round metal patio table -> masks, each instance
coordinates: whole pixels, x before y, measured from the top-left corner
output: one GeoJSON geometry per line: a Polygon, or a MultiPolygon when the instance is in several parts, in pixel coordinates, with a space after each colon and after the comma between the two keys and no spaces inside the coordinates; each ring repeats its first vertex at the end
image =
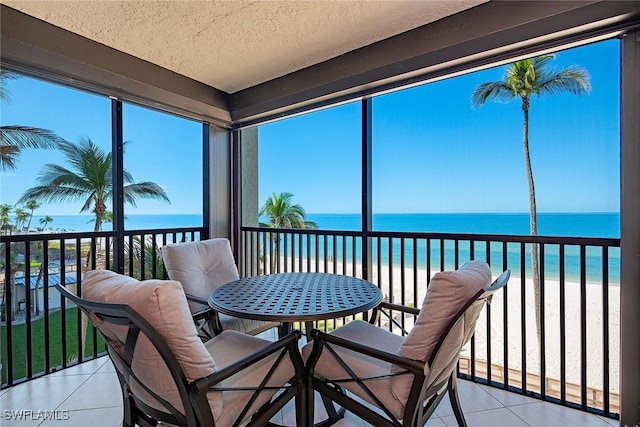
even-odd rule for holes
{"type": "Polygon", "coordinates": [[[209,305],[220,312],[236,317],[258,320],[282,322],[281,336],[289,332],[293,322],[305,322],[307,326],[313,321],[338,318],[364,312],[377,306],[382,300],[382,293],[379,288],[366,280],[337,274],[306,272],[291,272],[247,277],[225,284],[214,291],[209,298],[209,305]]]}
{"type": "MultiPolygon", "coordinates": [[[[305,272],[292,272],[246,277],[226,284],[213,291],[208,301],[210,306],[222,313],[237,317],[249,319],[282,322],[278,332],[281,338],[291,331],[293,322],[304,322],[307,334],[311,331],[313,321],[338,318],[364,312],[377,306],[382,300],[383,296],[379,288],[366,280],[337,274],[305,272]]],[[[328,417],[313,427],[324,427],[332,425],[344,416],[345,407],[336,411],[332,404],[323,398],[323,402],[328,417]]],[[[269,426],[278,426],[270,423],[269,426]]]]}

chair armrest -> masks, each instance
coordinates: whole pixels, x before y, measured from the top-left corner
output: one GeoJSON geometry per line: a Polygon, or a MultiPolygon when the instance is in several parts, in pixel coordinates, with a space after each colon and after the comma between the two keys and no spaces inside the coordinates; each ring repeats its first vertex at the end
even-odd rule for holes
{"type": "Polygon", "coordinates": [[[185,295],[188,301],[190,301],[204,305],[208,307],[209,307],[208,300],[205,298],[190,294],[186,293],[185,294],[185,295]]]}
{"type": "MultiPolygon", "coordinates": [[[[413,373],[424,374],[425,370],[425,362],[411,359],[358,343],[354,342],[314,329],[311,333],[314,343],[313,353],[320,351],[320,347],[323,343],[327,343],[357,352],[373,358],[387,362],[401,367],[413,373]]],[[[317,360],[319,355],[313,355],[308,358],[312,361],[311,369],[317,360]]]]}
{"type": "Polygon", "coordinates": [[[382,315],[383,314],[396,326],[402,329],[403,333],[405,334],[409,333],[404,329],[404,326],[391,316],[391,314],[386,312],[385,309],[391,311],[398,311],[407,314],[416,316],[420,314],[420,310],[414,307],[404,306],[383,301],[373,309],[373,312],[369,322],[374,325],[379,322],[382,315]]]}
{"type": "Polygon", "coordinates": [[[280,350],[288,347],[293,360],[297,375],[301,376],[304,369],[302,360],[298,350],[298,341],[301,336],[301,331],[293,331],[293,332],[264,348],[225,367],[206,377],[194,381],[191,386],[196,393],[199,394],[209,391],[213,386],[245,369],[249,368],[257,362],[280,350]]]}
{"type": "Polygon", "coordinates": [[[421,312],[418,308],[401,305],[396,304],[383,301],[379,304],[377,308],[386,308],[392,310],[401,311],[410,314],[417,315],[421,312]]]}

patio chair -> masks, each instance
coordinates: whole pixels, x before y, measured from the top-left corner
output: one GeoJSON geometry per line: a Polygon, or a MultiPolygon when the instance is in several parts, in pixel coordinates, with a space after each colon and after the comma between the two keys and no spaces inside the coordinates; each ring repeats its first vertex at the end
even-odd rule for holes
{"type": "Polygon", "coordinates": [[[303,418],[302,400],[304,369],[297,345],[300,334],[294,333],[274,342],[233,331],[226,331],[204,343],[199,338],[191,318],[184,292],[180,284],[174,281],[150,280],[140,282],[135,279],[104,270],[95,270],[85,273],[82,283],[83,298],[77,297],[58,284],[58,290],[81,309],[92,321],[105,340],[108,353],[113,363],[122,388],[124,412],[123,426],[155,426],[159,421],[180,426],[214,426],[221,427],[241,425],[263,426],[288,402],[295,397],[299,417],[303,418]]]}
{"type": "MultiPolygon", "coordinates": [[[[377,314],[384,310],[410,314],[416,321],[408,335],[403,337],[373,324],[358,320],[349,323],[328,334],[315,330],[311,334],[314,340],[303,348],[303,359],[307,358],[309,394],[311,389],[320,393],[324,400],[331,400],[374,426],[421,426],[425,424],[447,391],[459,426],[466,426],[456,388],[456,369],[461,349],[473,335],[476,321],[485,303],[490,301],[493,294],[507,283],[511,272],[505,270],[492,285],[490,269],[485,262],[470,261],[455,271],[436,273],[432,279],[420,310],[384,302],[378,307],[377,314]]],[[[313,402],[308,400],[308,418],[313,419],[313,402]]]]}
{"type": "Polygon", "coordinates": [[[207,301],[212,292],[222,285],[240,279],[231,248],[229,240],[225,238],[215,238],[202,241],[177,243],[165,245],[161,250],[165,268],[170,279],[180,282],[184,288],[192,314],[200,335],[205,340],[226,330],[234,330],[251,335],[256,335],[273,327],[279,327],[279,323],[233,317],[216,311],[210,308],[207,301]]]}

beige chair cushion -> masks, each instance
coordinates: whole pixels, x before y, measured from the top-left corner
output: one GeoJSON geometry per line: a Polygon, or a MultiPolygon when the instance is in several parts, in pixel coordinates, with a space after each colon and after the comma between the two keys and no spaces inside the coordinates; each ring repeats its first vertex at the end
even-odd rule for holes
{"type": "MultiPolygon", "coordinates": [[[[455,271],[439,272],[434,275],[427,290],[420,313],[417,318],[414,327],[406,337],[399,349],[399,354],[407,358],[428,362],[441,336],[458,311],[481,289],[491,284],[491,273],[487,263],[479,261],[470,261],[455,271]]],[[[452,332],[451,337],[442,345],[441,353],[448,354],[449,358],[439,357],[430,368],[430,376],[432,380],[442,377],[441,372],[451,366],[452,360],[457,361],[457,357],[467,335],[468,329],[475,325],[475,321],[465,323],[463,319],[452,332]]],[[[407,401],[413,377],[409,375],[391,377],[391,386],[394,396],[403,403],[407,401]]],[[[396,372],[400,369],[394,366],[391,371],[396,372]]]]}
{"type": "MultiPolygon", "coordinates": [[[[149,280],[141,282],[135,279],[104,270],[96,270],[85,273],[82,283],[83,298],[97,302],[127,304],[143,317],[162,337],[176,358],[189,382],[216,372],[216,364],[198,336],[187,304],[182,286],[176,281],[149,280]]],[[[177,389],[168,369],[159,353],[146,337],[142,336],[138,340],[132,362],[132,369],[135,374],[144,384],[179,410],[184,411],[177,389]]],[[[122,356],[126,339],[126,328],[100,322],[94,318],[95,323],[122,356]]],[[[146,404],[161,410],[167,410],[158,403],[136,382],[130,384],[133,393],[140,397],[146,404]]],[[[213,395],[208,399],[214,414],[222,411],[223,403],[219,396],[213,395]]]]}
{"type": "MultiPolygon", "coordinates": [[[[236,362],[246,356],[268,346],[272,342],[259,338],[230,330],[223,332],[207,342],[205,346],[215,360],[218,367],[222,368],[236,362]]],[[[253,365],[250,369],[230,377],[221,383],[220,387],[258,387],[263,379],[274,364],[280,352],[278,352],[253,365]]],[[[234,391],[223,393],[223,412],[214,415],[216,426],[231,426],[252,395],[253,391],[234,391]]],[[[294,376],[295,370],[288,354],[281,361],[267,385],[278,387],[288,382],[294,376]]],[[[266,390],[261,393],[248,412],[248,417],[263,404],[267,402],[274,394],[274,390],[266,390]]],[[[209,395],[218,394],[220,392],[210,392],[209,395]]]]}
{"type": "MultiPolygon", "coordinates": [[[[339,355],[354,372],[359,377],[373,377],[380,376],[381,378],[365,381],[366,385],[374,394],[398,419],[402,418],[404,409],[404,403],[400,402],[391,392],[389,373],[391,364],[348,350],[337,347],[333,347],[339,355]]],[[[331,332],[331,334],[345,339],[396,354],[397,354],[404,338],[363,321],[355,320],[331,332]]],[[[324,378],[332,380],[351,378],[329,351],[323,350],[315,368],[315,374],[324,378]]],[[[375,404],[373,400],[356,382],[351,383],[341,383],[341,386],[369,402],[375,404]]],[[[313,346],[313,341],[302,348],[303,359],[306,361],[310,354],[313,346]]]]}
{"type": "MultiPolygon", "coordinates": [[[[215,238],[203,241],[178,243],[165,245],[161,250],[166,270],[170,279],[178,281],[182,284],[186,293],[208,299],[213,291],[223,284],[240,279],[231,249],[229,240],[225,238],[215,238]]],[[[189,301],[189,306],[192,313],[208,307],[189,301]]]]}

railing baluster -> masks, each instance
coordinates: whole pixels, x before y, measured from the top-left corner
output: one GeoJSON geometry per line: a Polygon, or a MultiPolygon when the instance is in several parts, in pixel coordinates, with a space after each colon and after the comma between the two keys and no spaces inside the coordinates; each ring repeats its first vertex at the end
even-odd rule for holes
{"type": "Polygon", "coordinates": [[[565,337],[566,331],[566,312],[565,279],[565,245],[560,245],[559,254],[559,278],[560,284],[559,288],[560,320],[560,377],[561,384],[560,399],[563,404],[566,403],[566,341],[565,337]]]}
{"type": "Polygon", "coordinates": [[[605,245],[602,249],[602,258],[603,262],[602,269],[602,294],[603,314],[602,318],[603,334],[602,346],[603,356],[603,409],[606,415],[610,415],[610,391],[609,368],[609,346],[610,342],[609,337],[609,263],[609,248],[605,245]]]}
{"type": "MultiPolygon", "coordinates": [[[[66,300],[62,294],[60,294],[61,320],[61,363],[63,368],[67,368],[67,351],[66,332],[67,328],[66,323],[66,300]]],[[[66,285],[66,243],[64,239],[60,239],[61,257],[60,276],[61,284],[66,285]]],[[[76,268],[80,267],[78,264],[81,260],[76,260],[76,268]]]]}
{"type": "Polygon", "coordinates": [[[527,389],[527,354],[526,331],[526,272],[525,249],[525,242],[520,242],[520,273],[521,278],[520,282],[521,304],[520,308],[521,314],[521,368],[521,383],[522,393],[526,395],[527,389]]]}
{"type": "Polygon", "coordinates": [[[44,372],[47,374],[51,372],[50,337],[50,321],[49,314],[50,316],[49,305],[49,271],[48,267],[49,263],[49,240],[43,240],[43,262],[45,266],[43,273],[44,278],[43,289],[43,300],[44,306],[43,308],[44,312],[43,316],[44,350],[44,372]]]}
{"type": "Polygon", "coordinates": [[[31,318],[33,302],[31,300],[31,267],[30,269],[31,261],[31,242],[26,242],[24,247],[25,267],[24,277],[25,291],[25,311],[26,317],[25,321],[26,337],[26,358],[27,378],[30,379],[33,377],[33,365],[32,344],[32,329],[31,318]]]}
{"type": "MultiPolygon", "coordinates": [[[[77,357],[77,362],[79,363],[83,361],[84,357],[83,352],[83,348],[82,343],[85,337],[81,336],[82,328],[82,313],[80,309],[76,307],[76,321],[77,357]]],[[[76,291],[78,296],[82,296],[81,281],[81,268],[76,268],[76,291]]],[[[75,243],[76,247],[76,260],[81,259],[82,255],[82,238],[77,238],[75,243]]],[[[91,252],[95,252],[96,248],[92,248],[91,252]]]]}
{"type": "MultiPolygon", "coordinates": [[[[487,355],[486,353],[487,361],[487,376],[488,384],[491,385],[493,380],[492,375],[492,348],[491,329],[492,331],[491,322],[491,308],[492,308],[490,304],[485,304],[486,316],[487,320],[486,333],[487,337],[486,339],[487,343],[486,347],[487,355]]],[[[491,266],[491,256],[490,245],[491,243],[488,239],[485,243],[485,252],[486,250],[485,258],[487,263],[491,266]]]]}
{"type": "MultiPolygon", "coordinates": [[[[502,289],[503,305],[503,337],[508,337],[503,340],[503,360],[504,364],[503,375],[503,388],[507,390],[509,389],[509,343],[508,336],[509,338],[508,329],[508,286],[506,286],[502,289]]],[[[502,241],[502,270],[504,271],[508,269],[508,246],[506,241],[502,241]]]]}
{"type": "Polygon", "coordinates": [[[584,411],[587,407],[587,329],[586,331],[587,314],[586,305],[587,307],[586,296],[586,245],[580,245],[580,325],[581,347],[581,368],[580,372],[581,382],[581,406],[584,411]]]}

